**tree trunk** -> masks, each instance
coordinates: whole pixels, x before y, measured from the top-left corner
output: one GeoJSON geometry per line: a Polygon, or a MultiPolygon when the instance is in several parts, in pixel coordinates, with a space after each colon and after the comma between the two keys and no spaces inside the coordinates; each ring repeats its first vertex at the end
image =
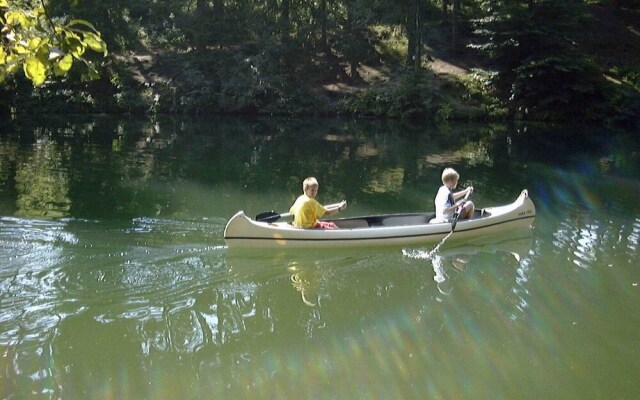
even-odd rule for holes
{"type": "Polygon", "coordinates": [[[461,0],[453,0],[452,21],[452,48],[457,51],[458,45],[458,34],[459,36],[458,30],[459,16],[461,5],[461,0]]]}
{"type": "Polygon", "coordinates": [[[407,9],[406,22],[406,26],[408,39],[407,56],[406,65],[413,67],[415,73],[421,68],[421,49],[422,45],[421,34],[420,7],[420,0],[412,0],[410,7],[407,9]]]}
{"type": "Polygon", "coordinates": [[[288,37],[290,30],[290,0],[282,0],[281,7],[281,17],[282,33],[283,37],[288,37]]]}
{"type": "Polygon", "coordinates": [[[448,21],[448,9],[451,0],[442,0],[442,21],[444,22],[448,21]]]}
{"type": "Polygon", "coordinates": [[[196,8],[195,17],[197,22],[197,26],[194,29],[195,36],[194,41],[195,51],[202,51],[206,48],[205,37],[203,30],[204,21],[206,21],[208,12],[208,4],[206,0],[196,0],[196,8]]]}
{"type": "Polygon", "coordinates": [[[420,15],[420,0],[414,0],[414,15],[415,37],[416,35],[415,41],[414,70],[416,73],[421,69],[422,39],[422,29],[420,15]]]}
{"type": "Polygon", "coordinates": [[[216,17],[219,18],[223,16],[224,14],[224,1],[222,0],[213,0],[213,10],[216,17]]]}
{"type": "Polygon", "coordinates": [[[327,0],[321,0],[320,5],[320,17],[321,33],[321,37],[320,39],[322,48],[327,48],[327,0]]]}
{"type": "Polygon", "coordinates": [[[407,52],[406,67],[412,65],[414,59],[416,44],[416,38],[414,26],[412,22],[412,14],[409,9],[407,12],[405,24],[407,32],[408,45],[407,46],[407,52]]]}
{"type": "Polygon", "coordinates": [[[355,39],[356,31],[355,33],[354,19],[353,0],[347,0],[347,24],[348,34],[347,36],[351,38],[349,46],[349,53],[350,73],[351,79],[354,80],[359,77],[357,69],[358,63],[358,59],[356,53],[355,39]]]}
{"type": "Polygon", "coordinates": [[[275,0],[267,0],[266,3],[267,10],[274,15],[277,14],[277,1],[275,0]]]}

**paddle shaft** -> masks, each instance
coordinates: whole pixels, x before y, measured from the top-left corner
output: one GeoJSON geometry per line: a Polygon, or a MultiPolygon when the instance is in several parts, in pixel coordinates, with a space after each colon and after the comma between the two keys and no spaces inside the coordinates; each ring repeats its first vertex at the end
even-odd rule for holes
{"type": "MultiPolygon", "coordinates": [[[[261,213],[257,215],[255,220],[261,222],[267,222],[271,223],[276,221],[282,218],[293,216],[293,214],[289,212],[285,213],[279,214],[273,211],[269,211],[271,212],[267,212],[261,213]]],[[[336,203],[325,206],[325,208],[330,207],[334,207],[340,204],[341,203],[336,203]]]]}
{"type": "Polygon", "coordinates": [[[255,219],[256,221],[261,222],[270,222],[268,223],[274,222],[281,218],[290,216],[292,215],[291,213],[287,213],[279,214],[278,213],[274,211],[269,211],[271,212],[266,212],[258,214],[255,219]]]}
{"type": "Polygon", "coordinates": [[[451,233],[453,233],[460,216],[460,211],[463,206],[464,208],[464,205],[466,201],[470,195],[472,191],[468,191],[466,195],[464,196],[463,201],[458,208],[457,207],[455,214],[454,212],[454,217],[451,228],[451,233]]]}

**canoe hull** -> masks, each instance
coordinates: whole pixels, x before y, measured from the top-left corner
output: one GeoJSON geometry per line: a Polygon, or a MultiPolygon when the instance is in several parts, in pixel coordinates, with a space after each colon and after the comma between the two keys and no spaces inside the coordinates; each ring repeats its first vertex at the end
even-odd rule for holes
{"type": "MultiPolygon", "coordinates": [[[[396,214],[338,219],[332,220],[342,229],[332,230],[321,230],[296,228],[285,222],[273,223],[251,221],[241,210],[228,221],[224,234],[228,248],[331,248],[414,245],[437,243],[451,232],[451,223],[428,223],[434,213],[410,214],[396,214]]],[[[535,218],[535,207],[525,189],[513,203],[503,206],[486,208],[478,212],[478,217],[468,220],[460,220],[455,227],[455,233],[450,240],[461,241],[499,233],[518,228],[531,226],[535,218]]]]}

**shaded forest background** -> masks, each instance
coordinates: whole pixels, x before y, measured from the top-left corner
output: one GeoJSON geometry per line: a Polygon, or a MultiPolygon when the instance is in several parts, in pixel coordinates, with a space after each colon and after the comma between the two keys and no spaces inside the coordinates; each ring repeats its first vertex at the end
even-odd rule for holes
{"type": "Polygon", "coordinates": [[[640,111],[640,1],[530,0],[525,1],[433,0],[84,0],[47,0],[47,13],[57,19],[82,18],[92,22],[108,45],[109,53],[98,80],[84,82],[73,74],[37,87],[18,73],[0,85],[0,112],[12,116],[35,113],[183,114],[352,115],[391,118],[446,120],[487,120],[506,119],[595,121],[637,128],[640,111]]]}

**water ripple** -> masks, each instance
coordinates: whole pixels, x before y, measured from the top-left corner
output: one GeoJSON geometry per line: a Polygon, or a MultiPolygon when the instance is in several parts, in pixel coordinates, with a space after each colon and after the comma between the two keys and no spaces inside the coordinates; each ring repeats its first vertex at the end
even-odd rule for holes
{"type": "Polygon", "coordinates": [[[636,219],[633,224],[632,227],[632,231],[629,235],[627,246],[629,250],[635,254],[638,248],[638,244],[640,241],[640,219],[636,219]]]}
{"type": "Polygon", "coordinates": [[[1,237],[9,241],[53,243],[77,244],[78,240],[73,233],[66,232],[67,223],[63,221],[51,221],[24,219],[13,217],[2,217],[0,220],[0,233],[1,237]]]}
{"type": "Polygon", "coordinates": [[[5,217],[0,219],[0,245],[4,258],[0,272],[0,298],[2,305],[0,343],[5,344],[34,340],[58,326],[65,318],[107,304],[112,308],[110,312],[97,315],[96,320],[107,321],[122,318],[157,318],[158,303],[168,298],[180,299],[173,305],[164,305],[178,310],[191,304],[188,294],[206,284],[225,268],[219,254],[226,248],[209,243],[212,233],[221,228],[218,222],[142,219],[132,221],[132,227],[122,230],[101,230],[103,225],[95,221],[68,220],[42,221],[5,217]]]}

